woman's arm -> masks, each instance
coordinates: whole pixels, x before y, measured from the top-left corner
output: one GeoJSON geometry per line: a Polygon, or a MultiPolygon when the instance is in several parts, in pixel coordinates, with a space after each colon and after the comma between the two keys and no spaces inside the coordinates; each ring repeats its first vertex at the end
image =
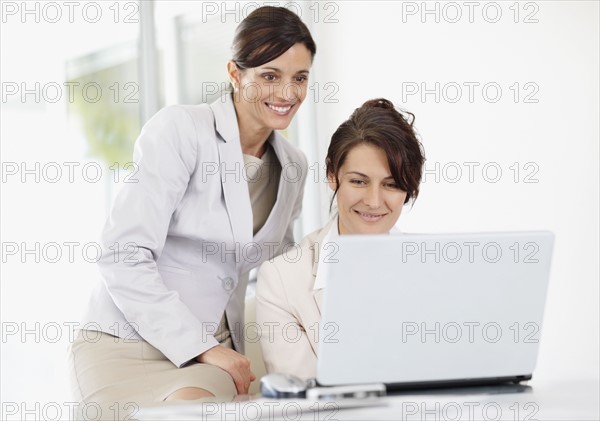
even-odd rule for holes
{"type": "Polygon", "coordinates": [[[281,274],[275,262],[267,261],[261,267],[258,274],[256,301],[257,322],[261,331],[260,342],[267,372],[290,373],[302,378],[311,378],[315,377],[316,366],[317,360],[304,327],[291,311],[281,274]]]}
{"type": "Polygon", "coordinates": [[[114,302],[134,329],[147,341],[156,347],[179,367],[218,344],[212,335],[207,334],[200,321],[180,299],[177,292],[166,287],[158,271],[156,262],[162,252],[172,216],[186,191],[191,175],[197,166],[198,155],[197,132],[191,115],[181,107],[174,106],[165,108],[152,117],[143,128],[134,148],[135,171],[129,182],[125,183],[116,198],[103,231],[101,240],[103,253],[98,265],[107,289],[114,302]]]}

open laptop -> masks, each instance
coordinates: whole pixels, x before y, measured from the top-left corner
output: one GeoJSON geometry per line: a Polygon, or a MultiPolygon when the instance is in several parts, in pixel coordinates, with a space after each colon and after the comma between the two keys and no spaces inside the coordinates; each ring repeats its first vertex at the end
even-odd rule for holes
{"type": "Polygon", "coordinates": [[[442,387],[460,385],[478,385],[520,381],[531,379],[537,359],[554,238],[551,232],[507,232],[499,233],[354,236],[342,236],[336,239],[335,250],[329,257],[329,272],[323,300],[318,353],[317,382],[325,386],[367,383],[384,383],[390,389],[442,387]]]}

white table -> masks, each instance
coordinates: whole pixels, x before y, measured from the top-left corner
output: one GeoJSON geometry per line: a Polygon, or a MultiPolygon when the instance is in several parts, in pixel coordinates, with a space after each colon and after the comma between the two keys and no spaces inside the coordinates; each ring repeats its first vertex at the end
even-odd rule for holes
{"type": "Polygon", "coordinates": [[[259,397],[233,402],[204,402],[165,404],[141,408],[134,418],[140,420],[218,420],[222,421],[253,420],[388,420],[448,421],[501,420],[599,420],[599,381],[595,379],[585,380],[566,380],[537,385],[534,381],[530,384],[432,390],[397,393],[371,401],[357,400],[338,402],[310,402],[303,400],[266,400],[259,397]]]}

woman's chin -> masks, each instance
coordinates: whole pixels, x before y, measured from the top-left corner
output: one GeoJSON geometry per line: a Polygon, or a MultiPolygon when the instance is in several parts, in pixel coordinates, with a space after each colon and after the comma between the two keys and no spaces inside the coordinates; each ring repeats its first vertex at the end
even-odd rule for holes
{"type": "Polygon", "coordinates": [[[273,130],[284,130],[288,128],[291,122],[292,117],[286,117],[284,118],[273,118],[269,119],[269,127],[273,130]]]}
{"type": "Polygon", "coordinates": [[[267,126],[274,130],[284,130],[288,128],[296,112],[291,111],[285,115],[278,115],[273,112],[269,112],[265,117],[265,122],[267,126]]]}
{"type": "Polygon", "coordinates": [[[392,224],[391,227],[389,221],[381,221],[381,222],[366,226],[361,227],[364,234],[376,235],[387,234],[392,230],[393,226],[392,224]]]}

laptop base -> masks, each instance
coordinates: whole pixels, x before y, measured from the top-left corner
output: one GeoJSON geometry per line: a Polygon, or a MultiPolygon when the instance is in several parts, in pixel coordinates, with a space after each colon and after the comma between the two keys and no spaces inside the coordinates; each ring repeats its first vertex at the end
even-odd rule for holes
{"type": "Polygon", "coordinates": [[[449,388],[464,387],[473,387],[497,385],[510,383],[511,384],[517,384],[531,379],[532,375],[525,375],[500,377],[469,379],[444,380],[438,381],[411,382],[386,384],[387,392],[394,392],[420,390],[449,388]]]}

